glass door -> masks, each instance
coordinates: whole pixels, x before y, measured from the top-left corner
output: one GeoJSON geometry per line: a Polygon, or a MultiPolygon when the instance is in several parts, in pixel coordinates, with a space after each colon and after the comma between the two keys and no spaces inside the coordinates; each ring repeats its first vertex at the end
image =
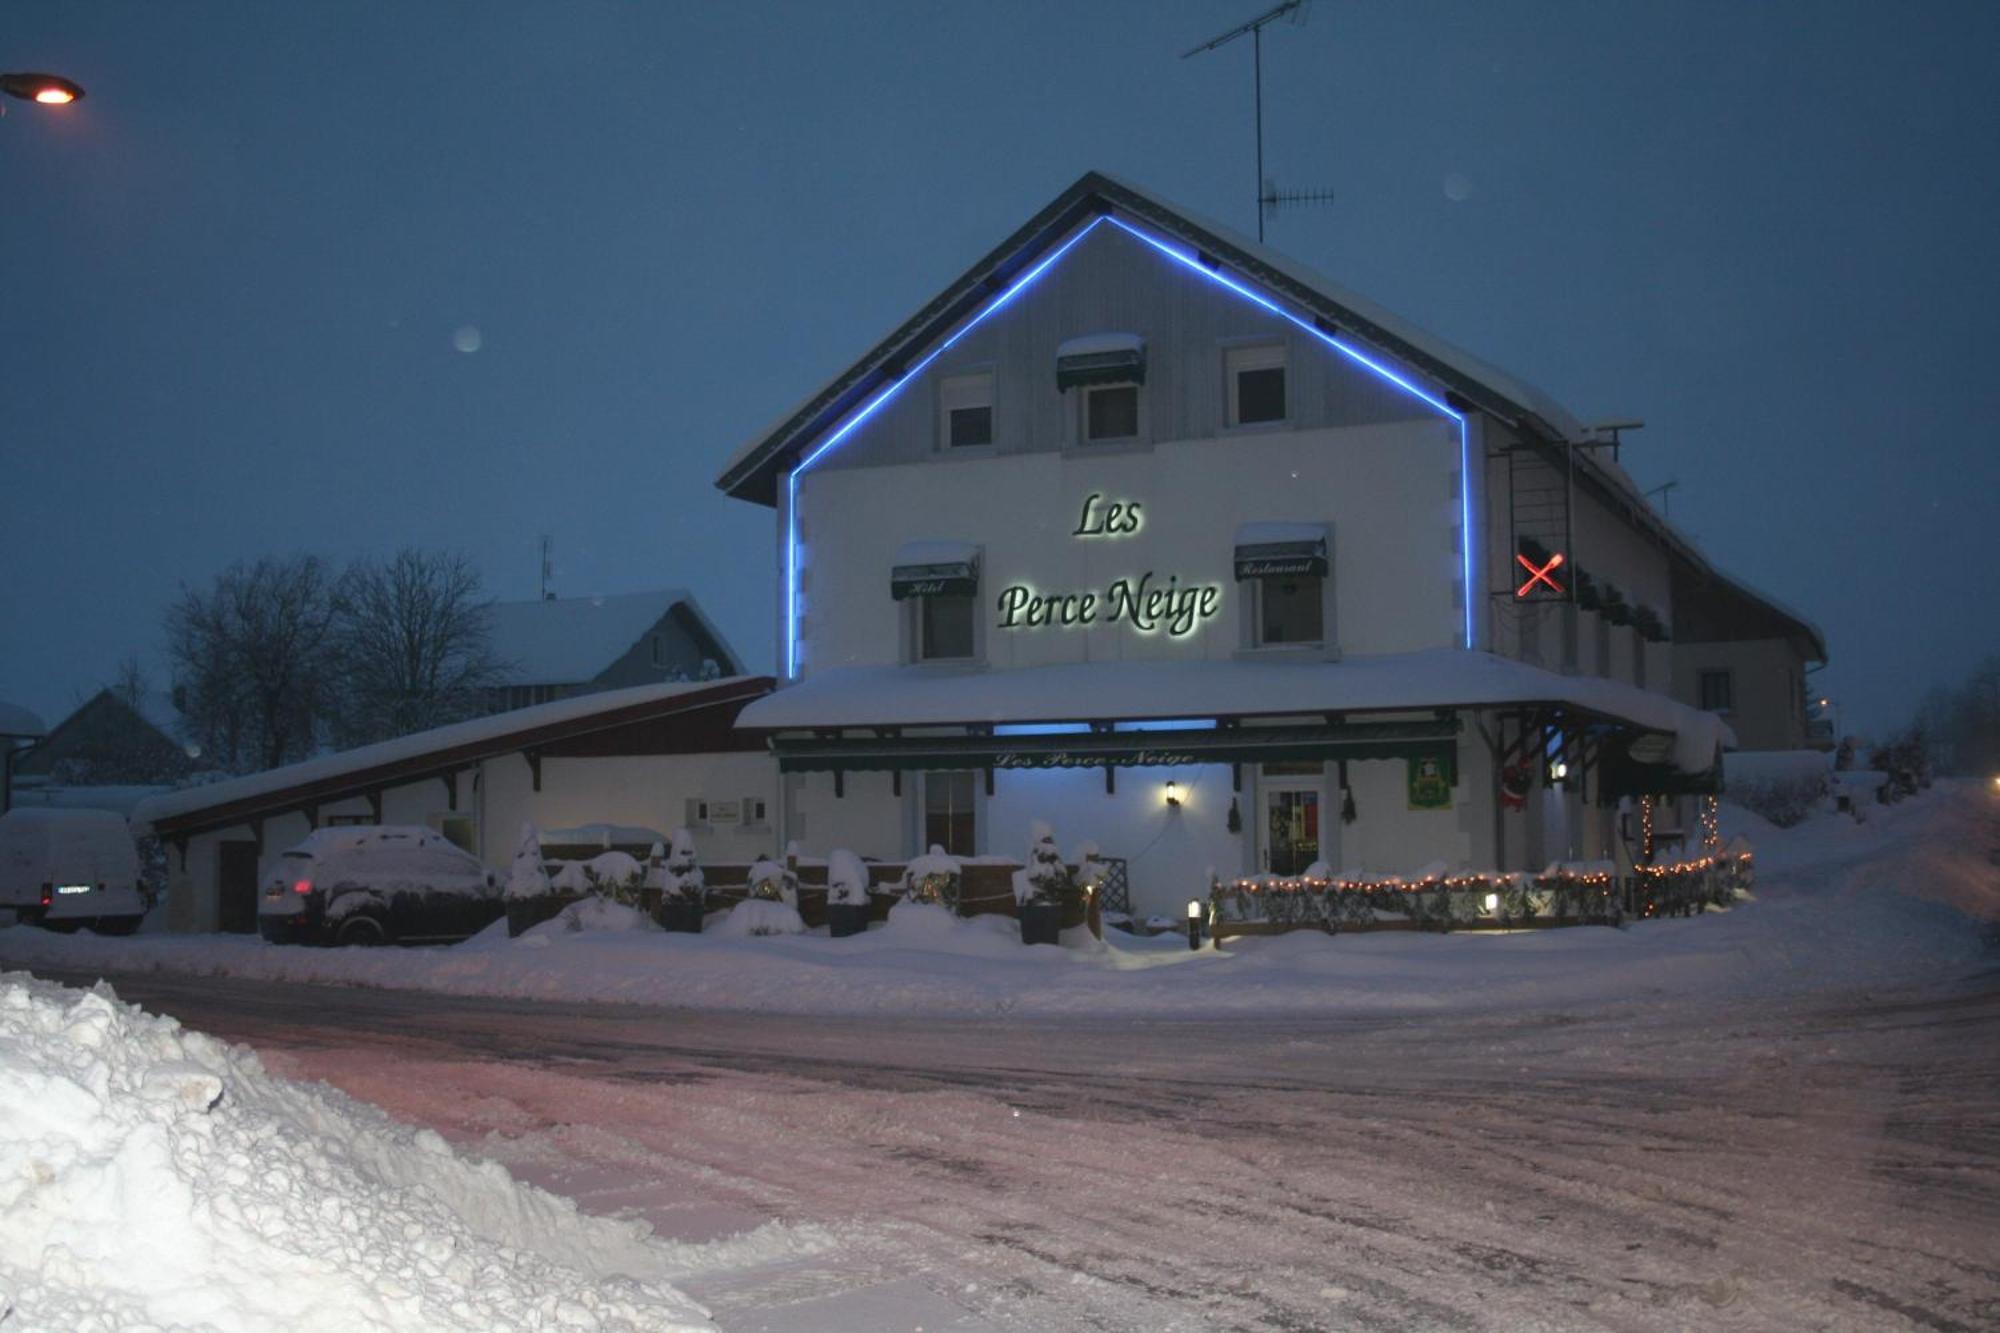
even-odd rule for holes
{"type": "Polygon", "coordinates": [[[1320,789],[1315,787],[1282,787],[1265,790],[1266,868],[1273,874],[1291,876],[1299,875],[1320,858],[1320,789]]]}

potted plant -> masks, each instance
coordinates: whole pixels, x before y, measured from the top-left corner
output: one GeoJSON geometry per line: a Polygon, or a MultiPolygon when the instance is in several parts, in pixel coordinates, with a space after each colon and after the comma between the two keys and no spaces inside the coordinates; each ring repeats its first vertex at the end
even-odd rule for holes
{"type": "Polygon", "coordinates": [[[577,895],[558,893],[552,885],[542,855],[540,832],[533,823],[524,823],[520,842],[514,855],[505,892],[505,907],[510,937],[517,937],[532,927],[559,914],[564,907],[576,900],[577,895]]]}
{"type": "Polygon", "coordinates": [[[732,908],[728,917],[718,928],[721,934],[763,936],[804,933],[806,928],[797,911],[798,878],[794,866],[796,852],[789,849],[784,864],[762,857],[751,866],[747,879],[747,897],[732,908]]]}
{"type": "Polygon", "coordinates": [[[932,845],[925,855],[913,858],[906,865],[902,885],[903,899],[909,902],[941,906],[955,913],[959,902],[962,879],[962,868],[959,860],[945,852],[941,846],[932,845]]]}
{"type": "Polygon", "coordinates": [[[865,932],[871,915],[868,870],[854,853],[844,848],[831,852],[828,863],[827,916],[830,937],[839,938],[865,932]]]}
{"type": "Polygon", "coordinates": [[[660,870],[660,903],[656,918],[666,931],[681,933],[701,933],[705,914],[705,883],[692,838],[687,829],[678,827],[671,835],[671,848],[660,870]]]}
{"type": "Polygon", "coordinates": [[[1072,877],[1055,842],[1052,831],[1046,824],[1036,823],[1027,865],[1013,876],[1023,944],[1059,944],[1064,902],[1073,891],[1072,877]]]}

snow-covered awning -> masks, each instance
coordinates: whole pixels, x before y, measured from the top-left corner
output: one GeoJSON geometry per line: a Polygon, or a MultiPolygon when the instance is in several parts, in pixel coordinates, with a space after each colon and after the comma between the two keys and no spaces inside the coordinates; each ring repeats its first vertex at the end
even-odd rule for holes
{"type": "Polygon", "coordinates": [[[1087,335],[1066,340],[1057,348],[1057,384],[1060,391],[1079,385],[1143,383],[1145,378],[1145,340],[1137,334],[1111,332],[1087,335]]]}
{"type": "Polygon", "coordinates": [[[1324,525],[1292,522],[1254,521],[1240,525],[1235,536],[1235,576],[1238,581],[1254,578],[1307,575],[1325,577],[1328,572],[1327,533],[1324,525]]]}
{"type": "Polygon", "coordinates": [[[973,595],[977,593],[979,548],[972,543],[950,540],[921,540],[906,543],[898,549],[891,569],[891,594],[897,600],[921,596],[954,595],[973,595]]]}
{"type": "Polygon", "coordinates": [[[1174,661],[1077,663],[1009,670],[942,674],[919,666],[833,667],[751,703],[739,716],[737,726],[765,730],[911,727],[1049,722],[1105,722],[1407,712],[1550,704],[1672,738],[1672,767],[1687,774],[1707,773],[1734,736],[1722,719],[1649,690],[1598,677],[1567,676],[1483,652],[1435,649],[1330,662],[1174,661]]]}

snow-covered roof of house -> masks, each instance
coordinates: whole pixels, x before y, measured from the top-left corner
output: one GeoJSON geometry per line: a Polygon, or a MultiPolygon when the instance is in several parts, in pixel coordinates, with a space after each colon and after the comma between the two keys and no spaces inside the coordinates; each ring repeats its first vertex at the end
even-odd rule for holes
{"type": "Polygon", "coordinates": [[[631,593],[493,603],[489,610],[492,651],[505,667],[505,680],[511,684],[578,684],[591,681],[628,651],[676,606],[684,607],[731,659],[717,664],[727,672],[741,661],[685,589],[662,589],[631,593]]]}
{"type": "Polygon", "coordinates": [[[1538,703],[1564,704],[1676,736],[1676,766],[1690,772],[1708,771],[1719,748],[1734,744],[1734,734],[1719,717],[1649,690],[1594,676],[1568,676],[1483,652],[1435,649],[1409,653],[1350,658],[1337,662],[1171,661],[1078,663],[995,671],[945,671],[923,666],[861,666],[829,668],[748,705],[738,717],[738,727],[774,730],[842,727],[1184,719],[1463,708],[1538,703]]]}
{"type": "Polygon", "coordinates": [[[45,734],[45,727],[38,715],[23,707],[0,701],[0,737],[27,738],[37,738],[45,734]]]}
{"type": "Polygon", "coordinates": [[[771,677],[736,676],[713,681],[663,683],[592,693],[461,722],[206,785],[178,790],[140,802],[133,814],[134,822],[154,826],[210,814],[238,823],[256,810],[340,799],[345,795],[456,771],[489,757],[632,723],[756,698],[773,688],[771,677]]]}
{"type": "MultiPolygon", "coordinates": [[[[787,460],[902,371],[917,350],[935,343],[992,297],[997,287],[1024,271],[1091,217],[1120,215],[1198,250],[1201,254],[1410,371],[1547,441],[1581,439],[1584,427],[1551,396],[1405,320],[1284,255],[1134,185],[1099,172],[1086,173],[1032,219],[861,358],[736,452],[717,480],[718,487],[737,497],[774,505],[777,479],[787,460]]],[[[1627,477],[1620,488],[1641,499],[1627,477]]]]}

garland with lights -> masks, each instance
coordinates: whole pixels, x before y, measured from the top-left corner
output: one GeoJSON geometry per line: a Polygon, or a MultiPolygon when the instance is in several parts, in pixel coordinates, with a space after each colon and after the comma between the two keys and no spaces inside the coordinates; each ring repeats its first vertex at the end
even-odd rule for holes
{"type": "Polygon", "coordinates": [[[1534,922],[1615,924],[1620,915],[1619,897],[1609,862],[1554,865],[1544,872],[1439,873],[1415,878],[1391,875],[1319,877],[1251,876],[1210,882],[1210,907],[1212,920],[1326,930],[1363,929],[1387,922],[1406,922],[1419,928],[1442,930],[1474,925],[1509,926],[1534,922]]]}

